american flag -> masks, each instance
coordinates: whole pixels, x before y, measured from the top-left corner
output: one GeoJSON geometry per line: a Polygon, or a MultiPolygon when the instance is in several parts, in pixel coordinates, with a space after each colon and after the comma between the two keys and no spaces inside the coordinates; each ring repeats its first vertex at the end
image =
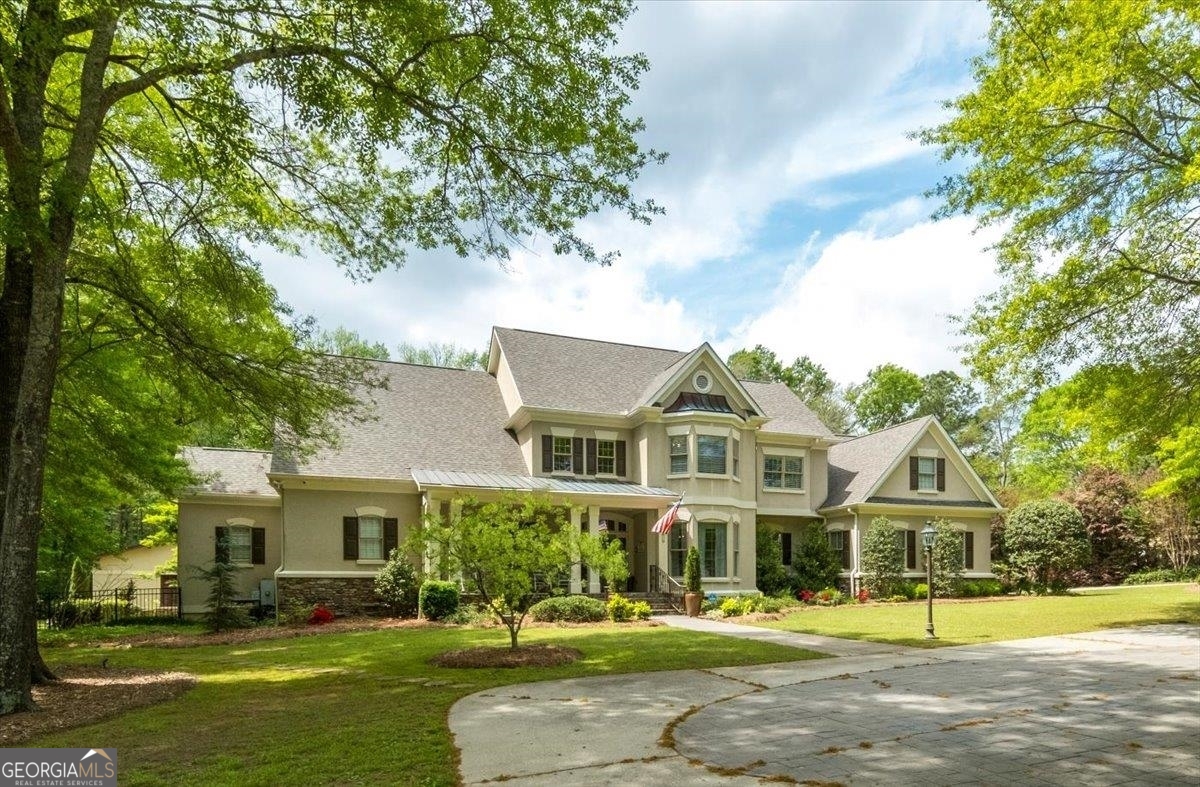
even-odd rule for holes
{"type": "Polygon", "coordinates": [[[668,534],[678,517],[678,512],[683,500],[683,495],[656,521],[652,528],[652,532],[658,534],[668,534]]]}

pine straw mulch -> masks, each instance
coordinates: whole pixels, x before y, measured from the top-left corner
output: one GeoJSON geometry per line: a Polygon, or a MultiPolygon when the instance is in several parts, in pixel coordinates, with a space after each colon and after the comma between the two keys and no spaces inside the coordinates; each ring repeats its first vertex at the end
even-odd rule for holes
{"type": "Polygon", "coordinates": [[[196,682],[196,677],[184,672],[160,672],[142,669],[87,666],[62,666],[58,671],[59,681],[33,687],[33,696],[39,707],[39,711],[18,713],[0,717],[0,746],[11,747],[38,736],[103,720],[133,709],[171,700],[189,690],[196,682]]]}
{"type": "MultiPolygon", "coordinates": [[[[442,627],[448,624],[409,619],[387,619],[346,617],[321,625],[281,625],[265,624],[248,628],[211,633],[180,632],[176,633],[150,633],[142,635],[126,636],[110,640],[100,639],[83,644],[105,648],[155,647],[170,648],[185,648],[215,645],[237,645],[261,641],[394,628],[442,627]]],[[[65,647],[78,647],[73,643],[65,647]]]]}
{"type": "Polygon", "coordinates": [[[574,648],[544,644],[521,646],[516,648],[478,647],[444,652],[431,659],[430,663],[436,666],[456,668],[504,668],[557,666],[574,662],[582,656],[581,652],[574,648]]]}

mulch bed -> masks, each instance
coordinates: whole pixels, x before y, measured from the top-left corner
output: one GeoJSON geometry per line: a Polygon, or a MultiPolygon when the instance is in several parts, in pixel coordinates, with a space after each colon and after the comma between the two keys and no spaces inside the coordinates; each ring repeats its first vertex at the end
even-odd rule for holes
{"type": "Polygon", "coordinates": [[[441,627],[447,625],[423,620],[358,618],[346,617],[321,625],[277,625],[266,624],[254,627],[213,633],[155,633],[132,636],[125,636],[115,640],[98,640],[85,644],[106,648],[125,648],[143,646],[170,648],[184,648],[214,645],[235,645],[260,641],[393,628],[441,627]]]}
{"type": "MultiPolygon", "coordinates": [[[[11,747],[37,736],[102,720],[136,708],[164,702],[183,694],[196,683],[196,677],[184,672],[159,672],[141,669],[85,666],[63,666],[58,671],[59,681],[33,688],[33,696],[39,707],[39,711],[18,713],[0,717],[0,746],[11,747]]],[[[102,741],[93,743],[103,745],[102,741]]]]}
{"type": "Polygon", "coordinates": [[[539,644],[513,648],[479,647],[450,651],[435,656],[430,663],[436,666],[458,668],[510,668],[536,666],[555,666],[574,662],[583,655],[578,649],[553,645],[539,644]]]}

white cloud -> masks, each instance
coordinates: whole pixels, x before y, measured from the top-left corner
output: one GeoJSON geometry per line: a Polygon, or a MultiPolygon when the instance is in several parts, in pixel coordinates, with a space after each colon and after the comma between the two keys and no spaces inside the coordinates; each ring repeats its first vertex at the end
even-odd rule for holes
{"type": "Polygon", "coordinates": [[[993,255],[985,250],[997,237],[996,231],[973,232],[974,220],[962,217],[936,222],[922,222],[894,234],[878,235],[874,229],[858,229],[838,235],[824,249],[815,263],[798,262],[790,268],[787,282],[765,312],[735,329],[722,346],[724,352],[761,343],[786,360],[805,354],[824,365],[834,378],[846,383],[861,380],[871,367],[891,361],[923,375],[941,369],[961,369],[956,346],[961,343],[947,317],[965,312],[976,298],[997,286],[993,255]]]}

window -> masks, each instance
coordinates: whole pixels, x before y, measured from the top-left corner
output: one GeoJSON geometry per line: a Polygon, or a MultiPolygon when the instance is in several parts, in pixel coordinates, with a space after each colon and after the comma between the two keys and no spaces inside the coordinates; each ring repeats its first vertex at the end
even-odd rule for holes
{"type": "Polygon", "coordinates": [[[712,383],[711,379],[707,373],[703,371],[697,371],[694,375],[692,379],[693,384],[697,392],[702,393],[708,393],[712,387],[712,383]]]}
{"type": "Polygon", "coordinates": [[[732,476],[736,477],[740,476],[739,470],[740,454],[740,440],[735,438],[732,440],[731,463],[732,476]]]}
{"type": "Polygon", "coordinates": [[[671,529],[669,536],[669,572],[671,576],[681,577],[684,572],[684,565],[687,548],[687,535],[686,528],[681,525],[671,529]]]}
{"type": "Polygon", "coordinates": [[[616,473],[616,440],[597,440],[597,474],[603,474],[612,475],[616,473]]]}
{"type": "Polygon", "coordinates": [[[369,560],[384,560],[383,547],[383,527],[382,518],[377,516],[359,516],[358,521],[358,559],[369,560]]]}
{"type": "Polygon", "coordinates": [[[722,436],[697,435],[698,456],[697,473],[722,475],[726,474],[726,456],[727,438],[722,436]]]}
{"type": "Polygon", "coordinates": [[[800,490],[804,489],[803,467],[804,461],[802,457],[788,456],[766,455],[764,461],[763,486],[768,489],[785,489],[800,490]]]}
{"type": "Polygon", "coordinates": [[[670,474],[686,474],[688,471],[688,435],[674,435],[669,437],[670,443],[670,474]]]}
{"type": "Polygon", "coordinates": [[[252,565],[252,527],[244,525],[231,525],[227,532],[229,562],[235,565],[252,565]]]}
{"type": "Polygon", "coordinates": [[[907,570],[915,570],[917,567],[917,531],[913,530],[896,530],[894,534],[897,550],[901,552],[904,556],[904,563],[907,570]]]}
{"type": "Polygon", "coordinates": [[[726,558],[726,525],[722,523],[702,523],[699,528],[702,571],[702,576],[709,577],[727,577],[726,558]]]}
{"type": "Polygon", "coordinates": [[[738,572],[740,553],[740,522],[734,522],[733,527],[733,559],[731,569],[731,576],[737,577],[741,575],[738,572]]]}
{"type": "Polygon", "coordinates": [[[558,472],[563,471],[568,472],[572,472],[573,468],[572,459],[572,438],[555,436],[553,439],[553,471],[558,472]]]}
{"type": "Polygon", "coordinates": [[[851,565],[849,545],[846,535],[846,531],[836,530],[827,533],[830,548],[838,557],[841,565],[843,569],[849,569],[851,565]]]}
{"type": "Polygon", "coordinates": [[[923,491],[936,491],[937,487],[936,478],[936,459],[932,457],[918,457],[918,490],[923,491]]]}
{"type": "Polygon", "coordinates": [[[792,566],[792,533],[780,532],[776,534],[780,543],[782,555],[782,562],[784,566],[792,566]]]}

